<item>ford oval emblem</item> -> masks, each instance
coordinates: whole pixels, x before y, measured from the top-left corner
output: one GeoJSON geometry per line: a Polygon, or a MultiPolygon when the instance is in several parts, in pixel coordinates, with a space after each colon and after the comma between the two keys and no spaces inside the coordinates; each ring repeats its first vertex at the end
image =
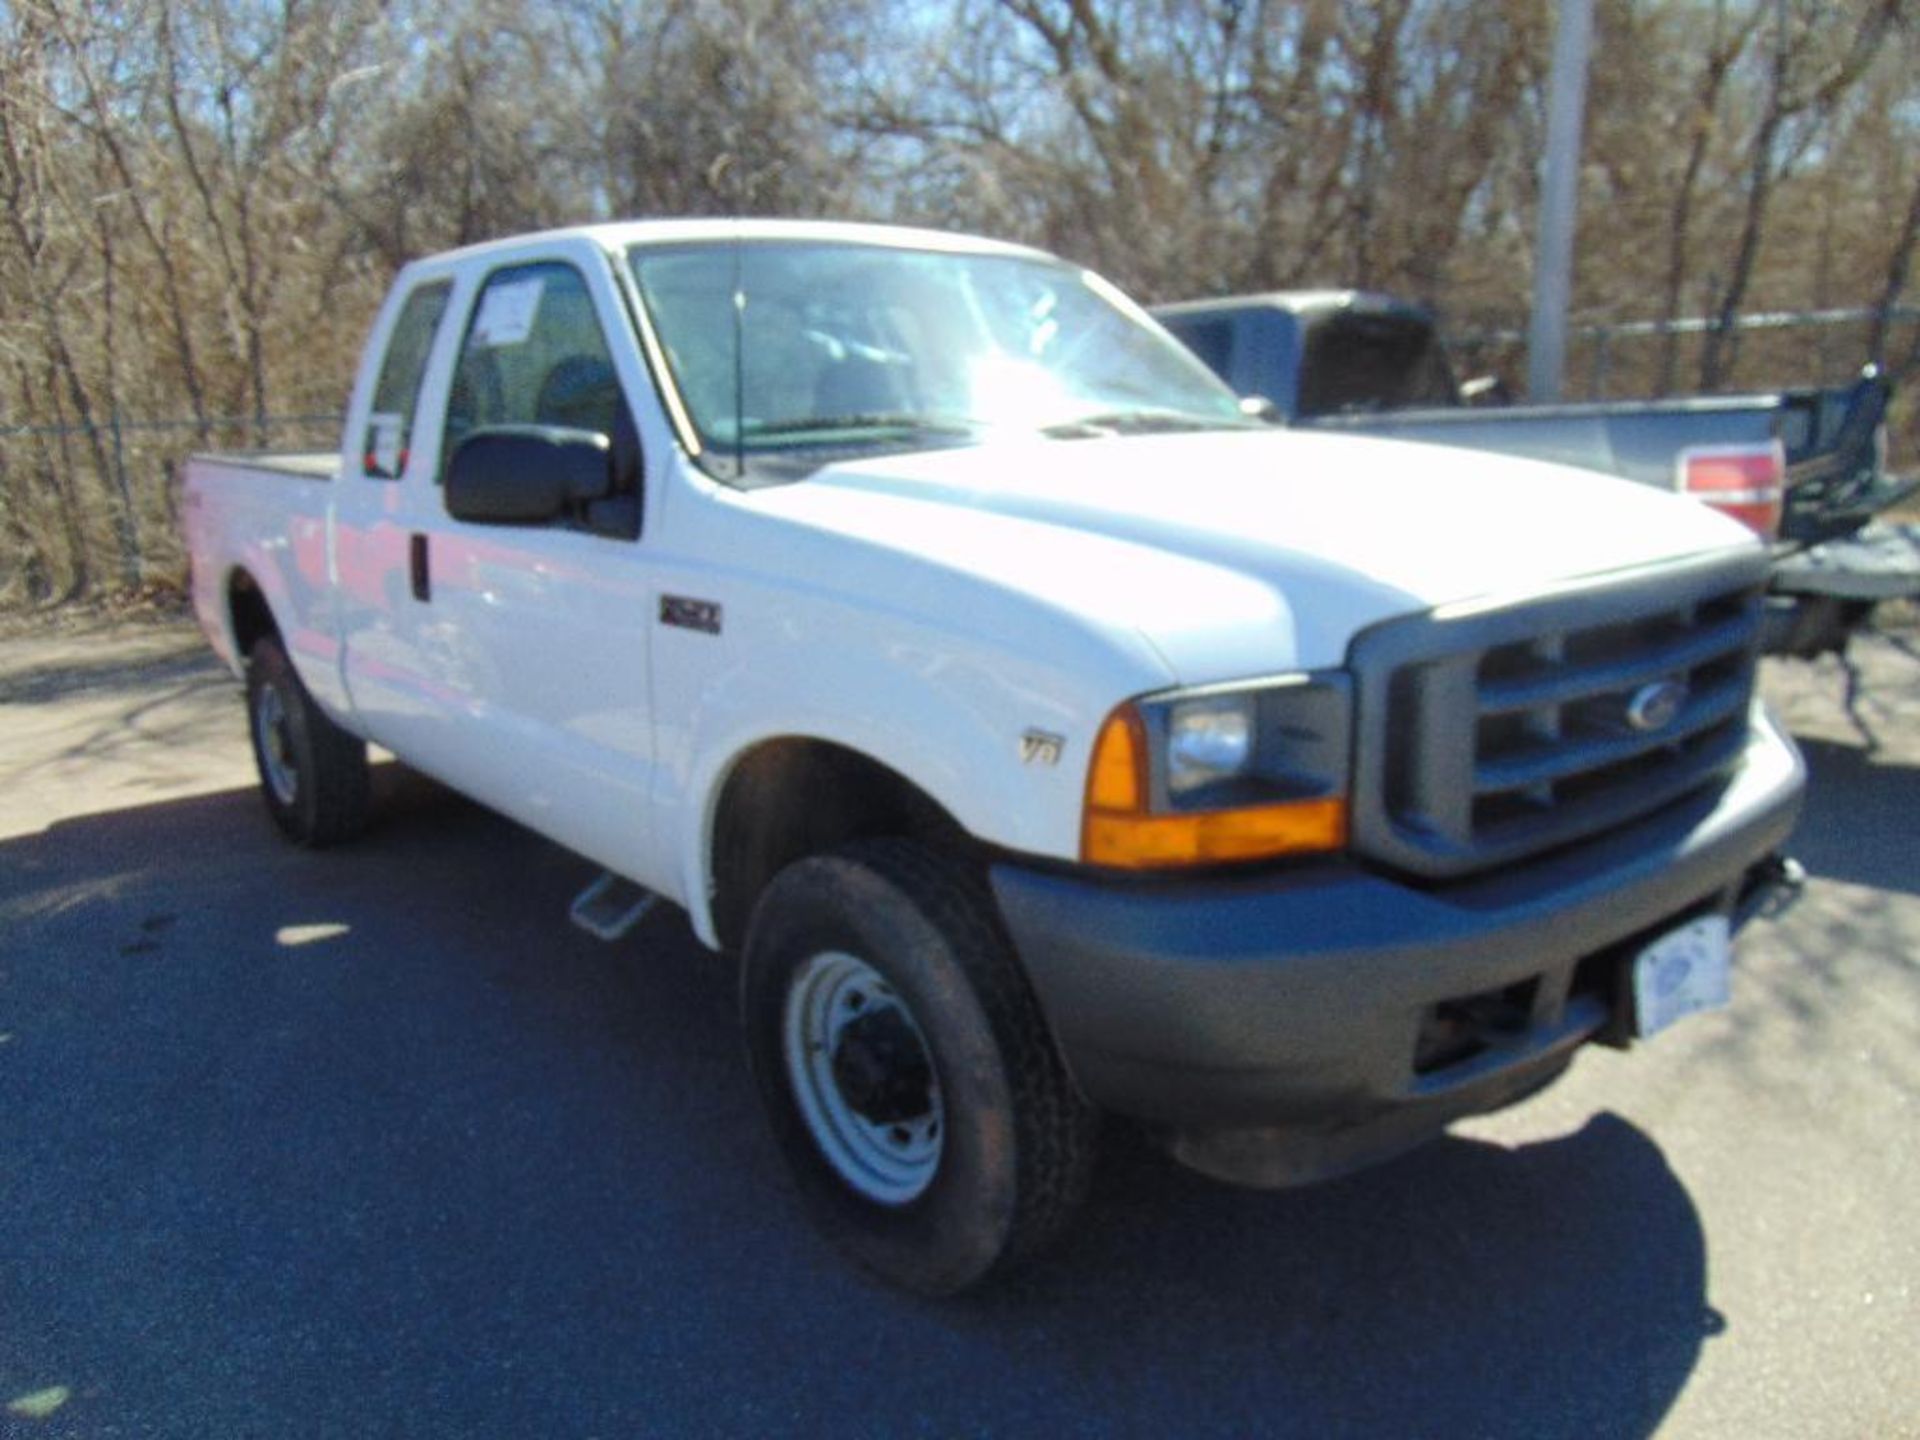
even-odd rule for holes
{"type": "Polygon", "coordinates": [[[1689,687],[1681,680],[1663,679],[1643,686],[1632,695],[1626,707],[1626,719],[1634,730],[1645,733],[1664,729],[1676,719],[1689,697],[1689,687]]]}

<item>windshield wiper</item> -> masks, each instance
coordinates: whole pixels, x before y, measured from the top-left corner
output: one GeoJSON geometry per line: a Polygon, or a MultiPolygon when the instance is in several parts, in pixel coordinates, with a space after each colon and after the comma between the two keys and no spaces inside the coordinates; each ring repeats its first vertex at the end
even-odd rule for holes
{"type": "Polygon", "coordinates": [[[915,434],[970,435],[980,428],[980,422],[954,417],[933,416],[901,412],[864,412],[844,415],[795,417],[788,419],[748,422],[744,434],[755,437],[774,437],[837,431],[907,431],[915,434]]]}
{"type": "Polygon", "coordinates": [[[1134,408],[1090,413],[1071,417],[1039,427],[1042,434],[1058,438],[1068,438],[1112,434],[1140,434],[1219,429],[1250,428],[1259,425],[1257,421],[1229,416],[1202,415],[1186,412],[1147,408],[1134,408]]]}

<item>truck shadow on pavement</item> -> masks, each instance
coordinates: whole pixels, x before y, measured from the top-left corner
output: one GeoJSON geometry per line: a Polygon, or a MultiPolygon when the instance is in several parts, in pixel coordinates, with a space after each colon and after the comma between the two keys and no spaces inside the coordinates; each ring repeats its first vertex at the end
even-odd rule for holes
{"type": "Polygon", "coordinates": [[[1788,848],[1814,876],[1910,894],[1920,894],[1920,863],[1916,859],[1916,817],[1920,815],[1920,768],[1879,760],[1862,746],[1802,737],[1797,742],[1808,764],[1809,778],[1806,807],[1788,848]]]}
{"type": "Polygon", "coordinates": [[[544,1435],[601,1433],[1645,1435],[1659,1424],[1721,1321],[1708,1304],[1706,1242],[1692,1201],[1650,1137],[1615,1116],[1520,1150],[1452,1138],[1370,1174],[1287,1194],[1237,1192],[1183,1173],[1117,1133],[1082,1227],[1058,1252],[993,1293],[939,1305],[896,1296],[851,1272],[806,1228],[761,1125],[737,1034],[731,976],[696,946],[678,912],[656,914],[622,946],[603,947],[563,923],[585,863],[399,770],[382,768],[383,823],[357,847],[315,855],[279,843],[252,792],[233,792],[70,820],[0,848],[0,1400],[68,1386],[66,1406],[26,1434],[544,1435]]]}

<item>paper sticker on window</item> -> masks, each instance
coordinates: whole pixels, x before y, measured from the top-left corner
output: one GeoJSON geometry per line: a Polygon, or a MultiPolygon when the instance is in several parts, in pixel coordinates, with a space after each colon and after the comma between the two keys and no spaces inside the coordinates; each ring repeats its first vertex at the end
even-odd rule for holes
{"type": "Polygon", "coordinates": [[[484,347],[502,347],[524,343],[531,332],[545,284],[543,277],[535,277],[492,286],[485,293],[471,331],[471,344],[484,347]]]}
{"type": "Polygon", "coordinates": [[[377,412],[370,415],[365,460],[367,473],[386,478],[397,478],[403,469],[402,438],[405,417],[398,414],[377,412]]]}

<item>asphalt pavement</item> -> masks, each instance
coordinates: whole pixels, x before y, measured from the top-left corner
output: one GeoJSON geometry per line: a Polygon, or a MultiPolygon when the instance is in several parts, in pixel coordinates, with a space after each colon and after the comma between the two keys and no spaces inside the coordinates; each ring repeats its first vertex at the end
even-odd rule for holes
{"type": "Polygon", "coordinates": [[[669,909],[609,947],[563,919],[590,866],[389,763],[378,769],[379,827],[355,847],[312,855],[282,844],[253,792],[237,690],[182,626],[17,631],[0,642],[0,1434],[28,1437],[869,1435],[1920,1436],[1920,862],[1920,635],[1909,629],[1858,643],[1853,676],[1835,662],[1771,666],[1766,687],[1806,747],[1815,785],[1795,850],[1815,877],[1798,907],[1742,936],[1735,1005],[1626,1054],[1591,1051],[1559,1087],[1386,1167],[1320,1187],[1269,1195],[1216,1186],[1115,1135],[1082,1226],[1062,1249],[996,1292],[951,1303],[907,1300],[852,1274],[805,1224],[761,1124],[741,1054],[731,977],[669,909]]]}

